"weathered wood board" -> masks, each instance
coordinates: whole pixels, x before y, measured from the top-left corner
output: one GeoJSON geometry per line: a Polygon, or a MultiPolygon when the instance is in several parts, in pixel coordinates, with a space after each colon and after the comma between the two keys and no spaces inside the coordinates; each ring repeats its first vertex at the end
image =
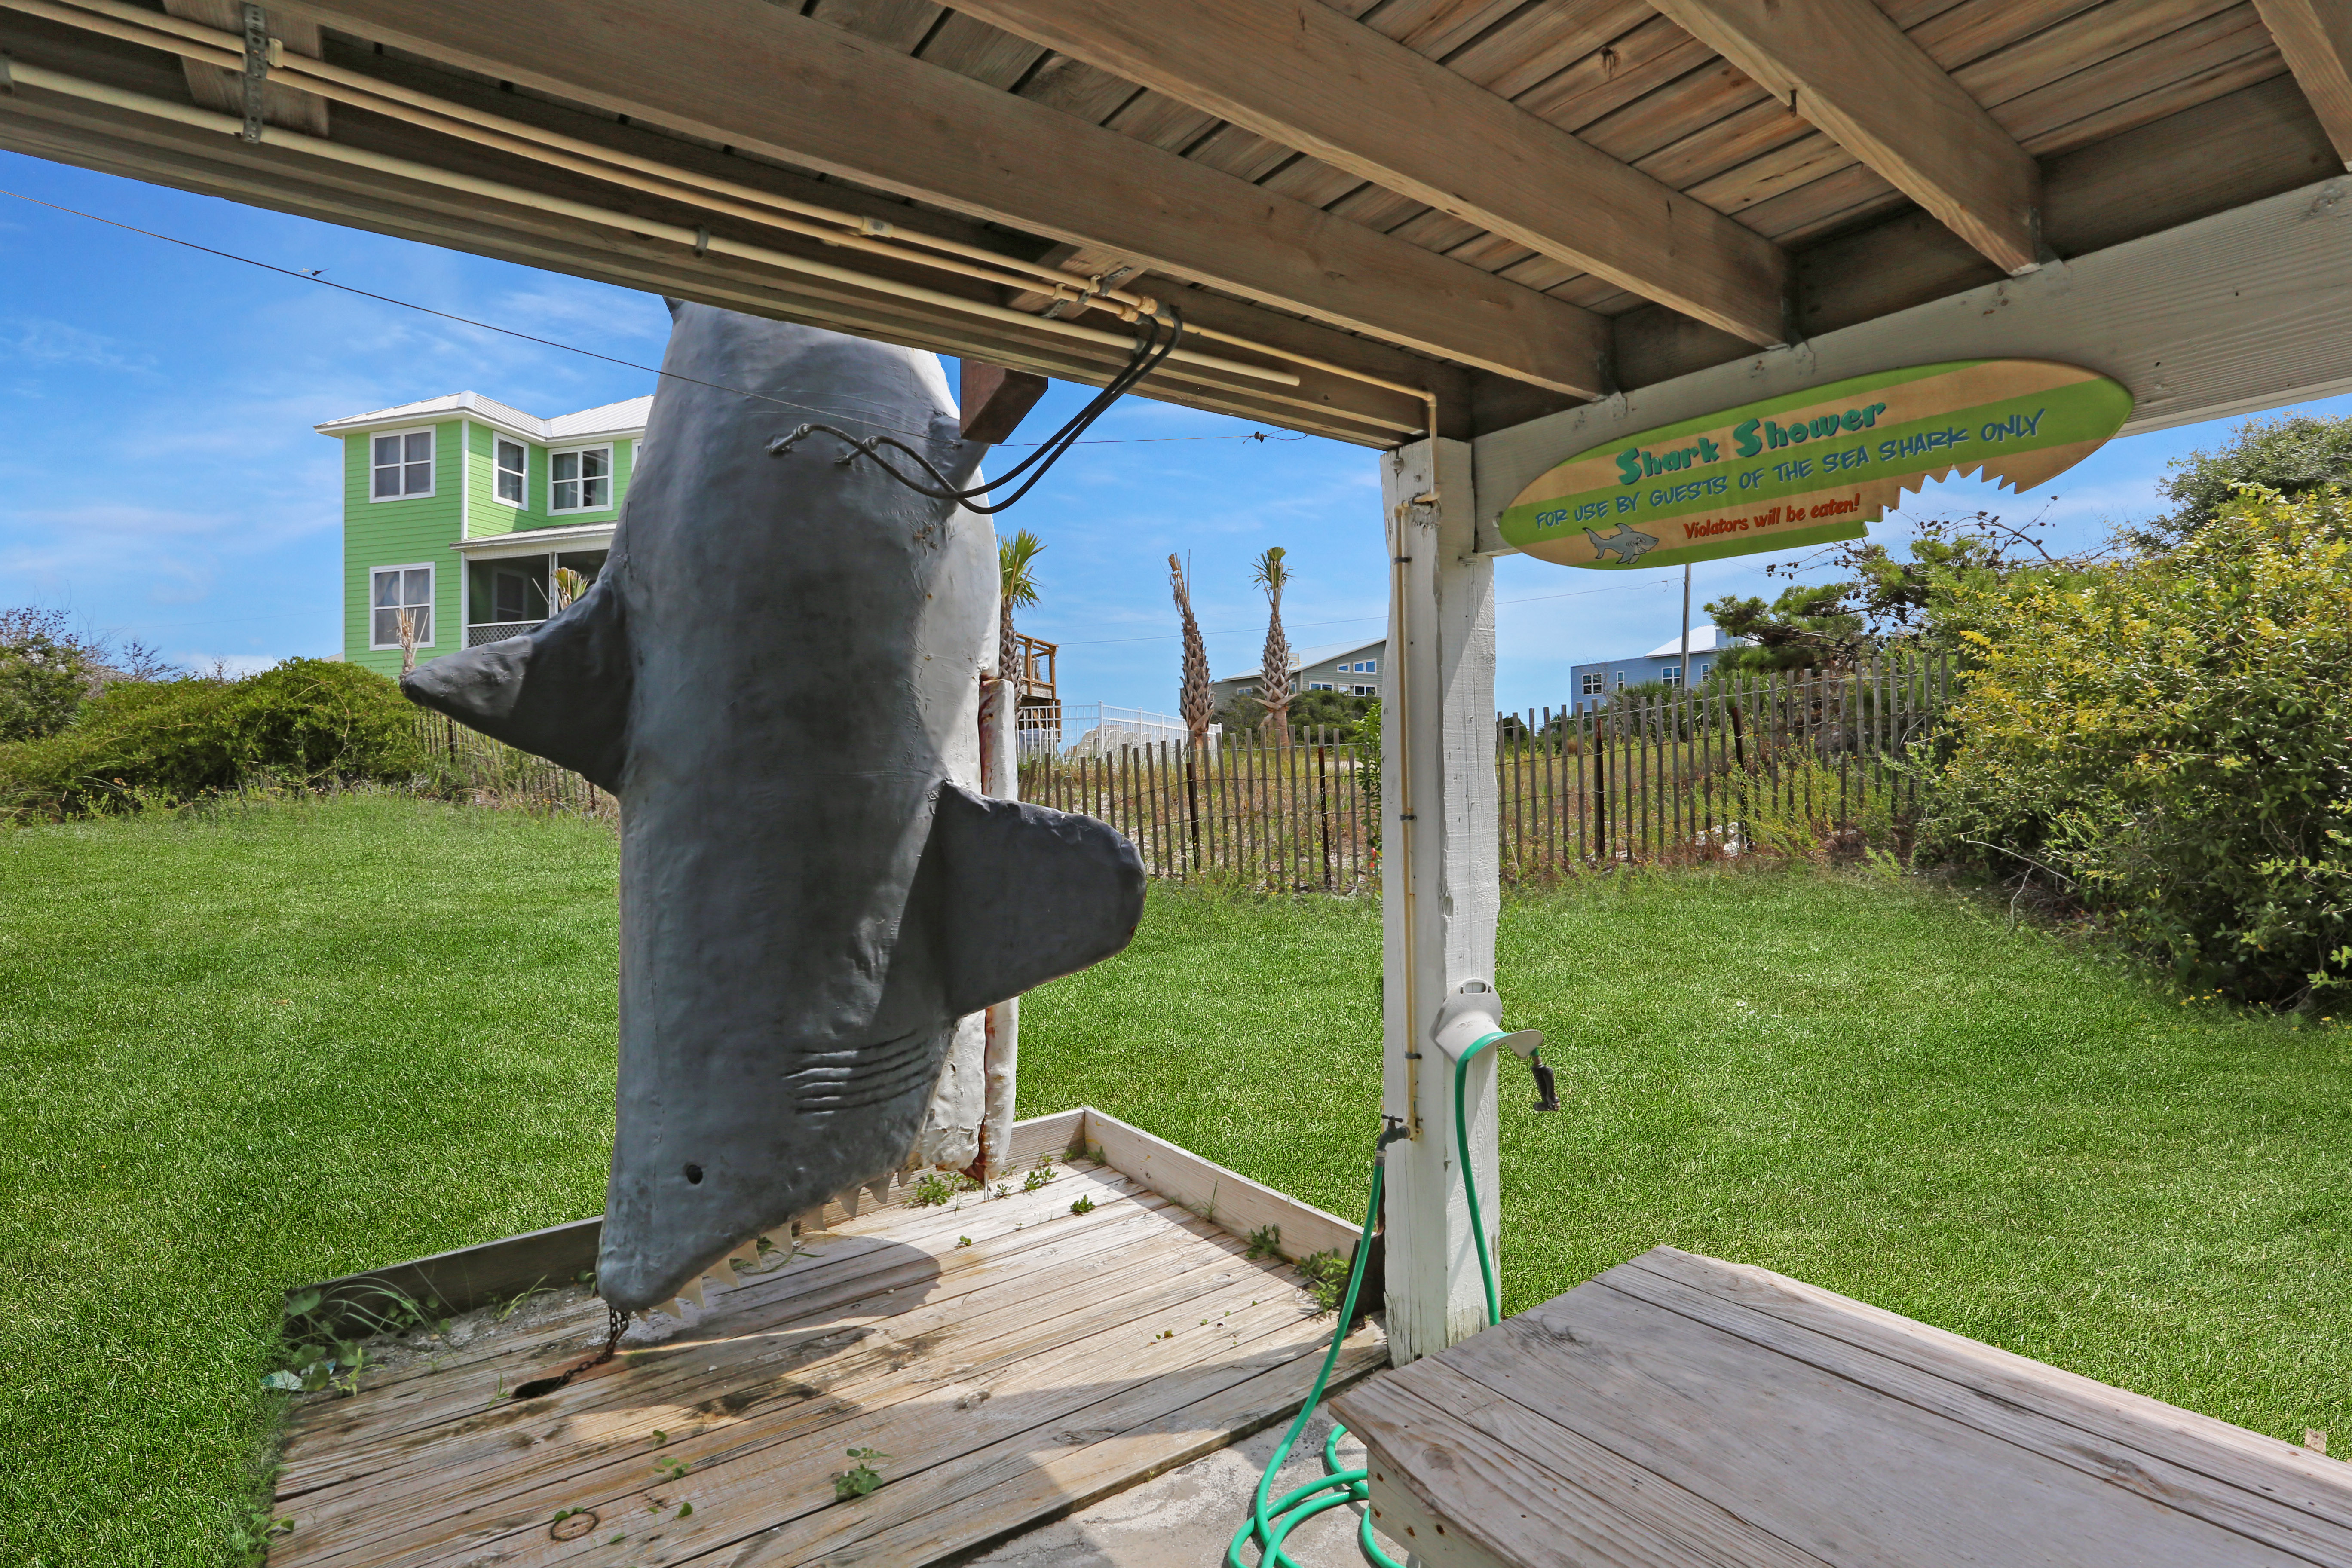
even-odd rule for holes
{"type": "Polygon", "coordinates": [[[2284,1568],[2288,1564],[2352,1564],[2352,1465],[1953,1335],[1784,1277],[1661,1247],[1443,1352],[1365,1383],[1336,1401],[1335,1412],[1369,1447],[1373,1517],[1430,1568],[1611,1564],[1864,1568],[1998,1563],[2015,1568],[2127,1563],[2146,1568],[2284,1568]]]}
{"type": "MultiPolygon", "coordinates": [[[[421,1568],[425,1563],[919,1564],[959,1556],[1130,1486],[1292,1413],[1305,1395],[1333,1327],[1286,1265],[1250,1260],[1242,1239],[1114,1167],[1066,1156],[1030,1191],[1020,1178],[943,1205],[870,1205],[853,1219],[834,1207],[793,1258],[708,1294],[708,1310],[634,1326],[619,1357],[545,1397],[518,1401],[509,1391],[572,1363],[602,1341],[604,1308],[578,1286],[457,1342],[419,1343],[344,1394],[305,1395],[292,1413],[273,1514],[294,1522],[271,1550],[272,1568],[421,1568]],[[878,1490],[839,1499],[833,1478],[852,1468],[849,1448],[877,1449],[878,1490]]],[[[1354,1380],[1387,1361],[1381,1327],[1367,1322],[1346,1342],[1334,1384],[1354,1380]]],[[[1023,1125],[1020,1147],[1059,1156],[1087,1127],[1085,1111],[1023,1125]]],[[[1315,1226],[1303,1205],[1286,1228],[1315,1226]]]]}

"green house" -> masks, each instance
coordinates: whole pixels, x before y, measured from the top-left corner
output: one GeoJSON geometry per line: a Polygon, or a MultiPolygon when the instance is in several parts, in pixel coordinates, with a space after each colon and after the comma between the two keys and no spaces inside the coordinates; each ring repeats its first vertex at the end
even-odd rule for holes
{"type": "Polygon", "coordinates": [[[344,444],[344,658],[394,675],[402,666],[401,617],[408,616],[419,660],[525,632],[552,613],[559,569],[568,568],[593,581],[604,563],[653,400],[649,395],[544,420],[468,391],[320,424],[316,430],[344,444]]]}

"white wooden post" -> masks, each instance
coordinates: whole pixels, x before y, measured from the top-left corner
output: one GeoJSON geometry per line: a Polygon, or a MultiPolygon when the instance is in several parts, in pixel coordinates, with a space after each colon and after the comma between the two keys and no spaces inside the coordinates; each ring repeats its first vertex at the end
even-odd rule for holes
{"type": "MultiPolygon", "coordinates": [[[[982,1138],[983,1176],[992,1180],[1003,1172],[1016,1110],[1019,1003],[1017,997],[987,1008],[984,1016],[984,1110],[982,1138]]],[[[1018,689],[1013,681],[991,678],[983,682],[981,715],[982,790],[990,796],[1009,800],[1018,798],[1018,689]]]]}
{"type": "MultiPolygon", "coordinates": [[[[1475,556],[1471,447],[1438,438],[1412,444],[1381,458],[1391,570],[1391,610],[1383,683],[1382,881],[1384,901],[1383,1110],[1413,1135],[1389,1147],[1386,1183],[1386,1321],[1395,1363],[1444,1349],[1485,1327],[1485,1304],[1454,1137],[1452,1065],[1432,1038],[1438,1008],[1467,981],[1492,983],[1499,897],[1494,707],[1495,619],[1491,561],[1475,556]]],[[[1498,1215],[1495,1051],[1475,1058],[1465,1086],[1471,1148],[1491,1255],[1498,1215]]]]}

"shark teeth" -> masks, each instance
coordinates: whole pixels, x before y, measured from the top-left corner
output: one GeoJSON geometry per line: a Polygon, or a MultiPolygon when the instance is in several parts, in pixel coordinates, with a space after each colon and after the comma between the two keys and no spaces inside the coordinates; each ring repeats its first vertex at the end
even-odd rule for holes
{"type": "Polygon", "coordinates": [[[713,1279],[728,1289],[734,1289],[740,1283],[729,1260],[722,1258],[708,1271],[709,1278],[713,1279]]]}
{"type": "Polygon", "coordinates": [[[836,1195],[835,1201],[844,1208],[849,1217],[854,1218],[857,1216],[863,1194],[859,1187],[852,1187],[836,1195]]]}
{"type": "Polygon", "coordinates": [[[704,1309],[706,1305],[702,1280],[698,1278],[689,1281],[678,1293],[680,1300],[689,1300],[698,1309],[704,1309]]]}

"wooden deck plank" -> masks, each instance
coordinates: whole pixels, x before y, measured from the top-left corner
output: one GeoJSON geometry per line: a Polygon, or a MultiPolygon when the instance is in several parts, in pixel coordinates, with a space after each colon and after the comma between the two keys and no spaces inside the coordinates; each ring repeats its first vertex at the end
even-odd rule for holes
{"type": "MultiPolygon", "coordinates": [[[[836,1338],[871,1333],[902,1318],[915,1302],[933,1315],[976,1315],[1025,1288],[1041,1266],[1082,1269],[1097,1255],[1118,1256],[1160,1244],[1173,1223],[1167,1200],[1147,1193],[1105,1203],[1078,1228],[1056,1232],[1033,1224],[1016,1247],[1008,1234],[992,1248],[956,1248],[944,1273],[940,1258],[910,1249],[884,1248],[852,1258],[850,1278],[835,1279],[822,1256],[802,1276],[803,1288],[772,1300],[743,1289],[713,1301],[712,1331],[625,1347],[630,1363],[650,1374],[632,1381],[632,1398],[655,1398],[671,1379],[652,1371],[676,1363],[675,1381],[706,1386],[706,1399],[726,1394],[725,1378],[771,1366],[779,1359],[836,1338]],[[869,1266],[878,1258],[890,1266],[878,1271],[869,1266]]],[[[413,1463],[432,1466],[446,1445],[475,1427],[505,1428],[522,1409],[478,1372],[437,1392],[438,1403],[421,1405],[409,1398],[383,1411],[344,1416],[368,1435],[365,1442],[344,1437],[337,1455],[358,1457],[334,1469],[320,1464],[309,1449],[290,1444],[280,1495],[298,1496],[329,1486],[396,1477],[413,1463]]],[[[566,1405],[592,1405],[612,1392],[601,1368],[561,1396],[566,1405]]],[[[571,1358],[580,1347],[569,1347],[562,1357],[546,1357],[526,1370],[541,1375],[571,1358]]]]}
{"type": "MultiPolygon", "coordinates": [[[[542,1399],[517,1403],[502,1391],[579,1356],[604,1320],[593,1299],[371,1385],[354,1398],[306,1400],[296,1411],[277,1511],[297,1521],[272,1553],[276,1568],[417,1568],[457,1562],[576,1563],[622,1535],[627,1561],[928,1563],[1055,1517],[1287,1415],[1306,1394],[1334,1321],[1316,1314],[1295,1271],[1243,1257],[1242,1221],[1281,1224],[1289,1238],[1318,1239],[1338,1221],[1104,1118],[1097,1128],[1078,1110],[1015,1130],[1020,1161],[1105,1141],[1216,1215],[1213,1223],[1118,1168],[1070,1159],[1034,1192],[965,1195],[962,1209],[888,1206],[835,1219],[799,1257],[710,1296],[706,1313],[542,1399]],[[835,1501],[829,1477],[848,1466],[843,1449],[868,1445],[889,1452],[884,1489],[852,1504],[835,1501]],[[553,1539],[554,1514],[573,1507],[595,1511],[593,1532],[553,1539]],[[1084,1217],[1069,1212],[1081,1194],[1097,1205],[1084,1217]]],[[[1367,1325],[1343,1352],[1342,1382],[1386,1361],[1379,1328],[1367,1325]]]]}
{"type": "Polygon", "coordinates": [[[1467,1341],[1434,1377],[1463,1377],[1541,1407],[1563,1424],[1840,1568],[1951,1562],[1953,1543],[1966,1541],[1981,1560],[2012,1568],[2076,1568],[2092,1560],[2160,1568],[2284,1567],[2295,1559],[2063,1467],[2020,1464],[2020,1451],[1997,1437],[1755,1347],[1718,1330],[1649,1308],[1596,1280],[1516,1320],[1517,1332],[1467,1341]]]}
{"type": "Polygon", "coordinates": [[[2106,1441],[2062,1418],[2024,1408],[1969,1382],[1936,1375],[1851,1344],[1840,1335],[1816,1331],[1664,1277],[1626,1269],[1609,1282],[1612,1289],[1738,1336],[1773,1352],[2014,1445],[2021,1449],[2295,1556],[2320,1561],[2352,1562],[2352,1531],[2315,1515],[2307,1499],[2292,1503],[2268,1495],[2258,1486],[2237,1486],[2125,1443],[2106,1441]]]}
{"type": "Polygon", "coordinates": [[[1465,1564],[1828,1564],[1846,1568],[1998,1563],[2011,1568],[2123,1563],[2162,1568],[2352,1564],[2352,1468],[2273,1439],[2097,1384],[1768,1272],[1660,1247],[1445,1352],[1367,1383],[1337,1402],[1337,1413],[1369,1445],[1374,1505],[1391,1536],[1407,1528],[1429,1568],[1465,1564]]]}
{"type": "Polygon", "coordinates": [[[1270,1226],[1279,1229],[1282,1255],[1294,1259],[1328,1249],[1351,1258],[1359,1232],[1355,1226],[1115,1119],[1090,1110],[1086,1126],[1087,1142],[1115,1169],[1241,1237],[1270,1226]]]}
{"type": "Polygon", "coordinates": [[[1717,1300],[1742,1313],[1721,1321],[1787,1354],[1836,1345],[1879,1360],[1872,1368],[1849,1356],[1843,1375],[1877,1377],[1895,1386],[1894,1368],[1906,1369],[1978,1395],[1965,1418],[2023,1444],[2014,1417],[2031,1415],[2115,1448],[2125,1449],[2285,1508],[2329,1528],[2325,1550],[2352,1560],[2352,1467],[2290,1443],[2084,1377],[1772,1273],[1660,1247],[1606,1277],[1614,1288],[1634,1292],[1651,1277],[1717,1300]],[[1775,1321],[1795,1333],[1773,1334],[1775,1321]]]}
{"type": "MultiPolygon", "coordinates": [[[[1658,1568],[1696,1563],[1728,1568],[1821,1568],[1822,1561],[1759,1530],[1717,1504],[1662,1479],[1514,1401],[1465,1387],[1466,1380],[1427,1381],[1412,1388],[1385,1378],[1349,1393],[1334,1407],[1337,1417],[1367,1444],[1376,1479],[1413,1492],[1446,1533],[1465,1535],[1502,1560],[1532,1568],[1551,1563],[1604,1568],[1658,1568]],[[1443,1468],[1449,1484],[1442,1500],[1416,1483],[1415,1478],[1443,1468]]],[[[1427,1533],[1404,1523],[1393,1526],[1375,1515],[1389,1536],[1423,1551],[1427,1533]]]]}
{"type": "MultiPolygon", "coordinates": [[[[1003,1446],[992,1458],[992,1492],[974,1495],[971,1510],[950,1512],[931,1505],[928,1495],[903,1500],[904,1522],[826,1552],[826,1568],[897,1568],[900,1564],[955,1556],[1086,1506],[1296,1414],[1324,1352],[1320,1339],[1308,1342],[1297,1357],[1177,1408],[1085,1445],[1047,1449],[1042,1460],[1003,1446]],[[1052,1489],[1049,1501],[1039,1500],[1037,1485],[1010,1486],[1024,1468],[1052,1489]]],[[[1368,1324],[1350,1336],[1332,1373],[1329,1387],[1339,1390],[1387,1364],[1386,1339],[1368,1324]]],[[[1085,1412],[1091,1431],[1101,1431],[1107,1406],[1085,1412]]],[[[744,1559],[743,1568],[772,1562],[763,1556],[744,1559]]],[[[1188,1373],[1186,1384],[1221,1380],[1188,1373]]],[[[1173,1391],[1179,1380],[1160,1380],[1173,1391]]]]}
{"type": "MultiPolygon", "coordinates": [[[[357,1516],[382,1531],[387,1508],[425,1508],[444,1492],[462,1492],[473,1507],[552,1479],[572,1478],[661,1431],[714,1452],[712,1435],[736,1438],[757,1426],[768,1441],[780,1438],[781,1399],[867,1399],[871,1389],[887,1389],[912,1359],[924,1355],[959,1358],[959,1364],[982,1367],[1046,1351],[1163,1307],[1178,1286],[1149,1269],[1152,1256],[1169,1251],[1165,1237],[1154,1237],[1144,1246],[1104,1254],[1069,1268],[1074,1280],[1106,1274],[1114,1283],[1094,1298],[1072,1301],[1066,1310],[1040,1310],[1024,1298],[996,1301],[992,1310],[972,1311],[971,1301],[929,1302],[878,1322],[847,1322],[796,1345],[772,1345],[759,1335],[746,1348],[760,1353],[722,1355],[705,1343],[678,1346],[665,1364],[638,1363],[634,1373],[587,1379],[552,1404],[516,1405],[436,1431],[395,1465],[306,1500],[311,1542],[357,1516]],[[756,1425],[742,1415],[754,1404],[763,1405],[756,1425]]],[[[825,1409],[802,1413],[824,1419],[825,1409]]]]}
{"type": "Polygon", "coordinates": [[[425,1487],[328,1524],[320,1533],[332,1543],[304,1562],[404,1565],[431,1563],[457,1539],[470,1551],[498,1552],[502,1563],[528,1561],[545,1523],[564,1507],[635,1513],[686,1483],[666,1486],[656,1463],[690,1466],[700,1533],[727,1526],[748,1510],[758,1530],[791,1518],[779,1495],[815,1508],[832,1501],[824,1478],[843,1468],[845,1447],[872,1445],[905,1458],[900,1405],[985,1400],[999,1382],[1068,1363],[1087,1364],[1083,1342],[1131,1328],[1139,1317],[1181,1310],[1209,1288],[1205,1280],[1153,1271],[1136,1288],[1063,1314],[1014,1309],[957,1331],[952,1324],[851,1347],[846,1356],[746,1367],[689,1357],[666,1388],[638,1394],[626,1375],[607,1378],[593,1408],[583,1402],[532,1413],[529,1432],[509,1431],[511,1458],[485,1444],[449,1457],[425,1487]],[[876,1441],[874,1432],[887,1429],[899,1447],[876,1441]],[[530,1449],[511,1440],[520,1435],[538,1440],[530,1449]]]}
{"type": "MultiPolygon", "coordinates": [[[[496,1516],[464,1532],[468,1551],[496,1554],[502,1568],[562,1562],[572,1554],[545,1529],[555,1510],[582,1506],[616,1518],[659,1511],[669,1514],[656,1536],[630,1538],[635,1557],[647,1563],[679,1562],[834,1507],[831,1476],[846,1468],[845,1449],[875,1447],[890,1455],[884,1474],[921,1486],[922,1473],[971,1447],[1057,1424],[1105,1398],[1184,1371],[1202,1359],[1196,1344],[1155,1337],[1181,1317],[1218,1316],[1219,1301],[1187,1276],[1121,1306],[1120,1321],[1093,1323],[1086,1344],[1051,1334],[1023,1337],[1016,1359],[971,1366],[916,1354],[887,1383],[834,1395],[820,1384],[793,1407],[808,1413],[778,1440],[776,1416],[724,1430],[656,1448],[640,1442],[588,1474],[570,1476],[500,1503],[496,1516]],[[686,1477],[665,1481],[654,1461],[683,1458],[694,1467],[686,1477]]],[[[1240,1360],[1268,1338],[1276,1347],[1313,1339],[1290,1292],[1251,1307],[1248,1290],[1267,1289],[1237,1268],[1221,1288],[1244,1331],[1240,1360]]],[[[442,1559],[449,1517],[409,1537],[380,1543],[342,1562],[417,1568],[442,1559]]]]}

